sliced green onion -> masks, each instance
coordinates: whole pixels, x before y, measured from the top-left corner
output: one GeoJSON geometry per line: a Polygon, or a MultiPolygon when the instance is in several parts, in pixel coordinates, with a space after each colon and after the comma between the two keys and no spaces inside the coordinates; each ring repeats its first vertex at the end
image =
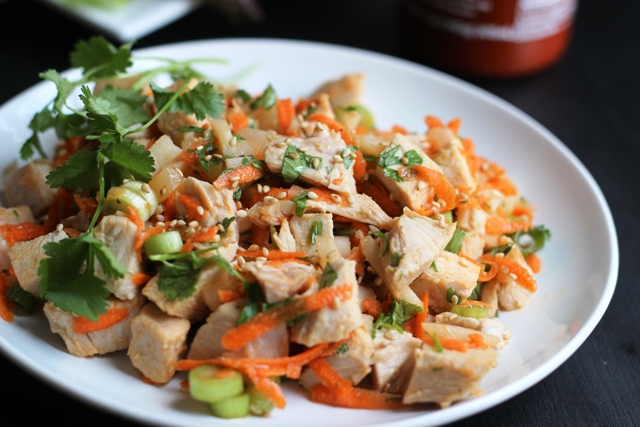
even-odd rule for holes
{"type": "Polygon", "coordinates": [[[201,365],[189,371],[189,388],[191,396],[196,400],[211,403],[231,397],[238,396],[244,392],[244,386],[242,374],[238,371],[231,370],[209,365],[201,365]]]}
{"type": "Polygon", "coordinates": [[[434,333],[432,337],[433,338],[435,351],[440,353],[443,352],[443,349],[440,342],[438,337],[436,333],[434,333]]]}
{"type": "Polygon", "coordinates": [[[239,395],[226,398],[209,404],[214,415],[226,419],[241,418],[249,415],[250,400],[251,400],[249,393],[244,393],[239,395]]]}
{"type": "Polygon", "coordinates": [[[479,319],[486,318],[488,311],[486,307],[475,306],[473,305],[462,306],[458,305],[454,305],[451,309],[451,312],[461,316],[474,318],[479,319]]]}
{"type": "Polygon", "coordinates": [[[35,309],[39,303],[37,299],[32,294],[25,290],[18,284],[14,284],[13,286],[6,291],[6,295],[24,309],[29,314],[33,313],[35,309]]]}
{"type": "Polygon", "coordinates": [[[175,230],[153,235],[146,239],[144,243],[144,250],[147,255],[159,255],[177,253],[182,249],[183,243],[180,231],[175,230]]]}
{"type": "Polygon", "coordinates": [[[248,387],[248,393],[250,397],[250,401],[249,410],[252,415],[259,416],[266,416],[274,409],[275,405],[273,401],[265,396],[260,392],[257,389],[254,384],[250,383],[248,387]]]}
{"type": "Polygon", "coordinates": [[[105,199],[102,212],[106,215],[110,215],[120,211],[127,214],[129,213],[128,207],[132,207],[137,211],[142,221],[147,221],[155,212],[159,205],[158,197],[152,189],[146,184],[139,181],[128,181],[120,186],[110,188],[105,199]]]}

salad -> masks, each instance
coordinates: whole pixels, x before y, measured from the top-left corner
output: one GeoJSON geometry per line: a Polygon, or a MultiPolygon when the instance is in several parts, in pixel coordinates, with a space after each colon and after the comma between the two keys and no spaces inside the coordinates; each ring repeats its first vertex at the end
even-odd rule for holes
{"type": "Polygon", "coordinates": [[[40,75],[58,88],[58,96],[31,121],[32,134],[19,153],[26,162],[5,180],[7,207],[0,209],[0,313],[5,321],[13,321],[13,310],[42,311],[71,354],[82,358],[124,350],[144,381],[160,386],[188,370],[183,390],[224,418],[269,414],[287,405],[281,382],[298,381],[313,402],[349,408],[392,409],[427,402],[444,407],[474,394],[480,381],[496,364],[498,351],[509,343],[511,331],[499,321],[499,310],[519,310],[537,289],[535,274],[541,268],[537,253],[551,234],[533,221],[535,207],[524,199],[503,168],[475,153],[472,139],[464,136],[461,120],[425,116],[424,129],[412,132],[400,126],[378,130],[373,114],[360,102],[367,75],[359,71],[329,80],[298,99],[281,97],[267,81],[262,93],[247,93],[240,86],[214,83],[192,67],[200,60],[175,62],[140,72],[127,72],[132,63],[131,43],[116,47],[101,37],[78,42],[71,56],[72,66],[83,72],[74,82],[51,69],[40,75]],[[39,135],[52,128],[61,139],[48,159],[39,135]],[[160,85],[155,77],[170,74],[172,83],[160,85]],[[67,101],[78,95],[82,109],[67,101]]]}

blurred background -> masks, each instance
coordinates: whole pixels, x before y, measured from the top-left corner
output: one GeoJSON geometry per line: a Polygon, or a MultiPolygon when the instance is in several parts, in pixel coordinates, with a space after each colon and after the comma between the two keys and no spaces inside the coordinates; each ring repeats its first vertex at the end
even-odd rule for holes
{"type": "MultiPolygon", "coordinates": [[[[638,355],[640,312],[640,265],[634,257],[640,247],[640,233],[637,226],[640,176],[640,147],[638,143],[640,102],[640,25],[640,2],[619,0],[605,2],[564,2],[560,0],[528,1],[529,6],[559,7],[551,18],[541,20],[548,25],[559,16],[570,16],[570,24],[542,29],[557,37],[549,45],[529,45],[525,54],[509,51],[509,46],[465,45],[458,35],[475,31],[501,40],[514,36],[497,32],[495,27],[509,17],[489,15],[483,8],[489,0],[466,1],[477,8],[463,13],[450,9],[454,2],[397,0],[330,0],[311,2],[275,0],[154,0],[151,11],[173,5],[175,15],[153,19],[136,38],[135,48],[199,39],[262,37],[307,40],[345,45],[396,56],[449,72],[510,102],[541,123],[567,145],[593,175],[603,191],[613,213],[621,245],[620,280],[609,309],[591,336],[567,362],[538,384],[501,405],[454,424],[456,427],[509,425],[530,426],[640,426],[640,359],[638,355]],[[479,29],[470,24],[477,19],[485,26],[479,29]],[[519,62],[520,69],[508,69],[519,62]],[[485,61],[492,54],[497,60],[485,61]],[[480,56],[479,49],[490,50],[480,56]],[[507,56],[508,63],[498,63],[507,56]]],[[[104,27],[105,17],[77,14],[54,0],[0,0],[0,101],[4,102],[40,81],[37,72],[52,68],[63,71],[70,66],[67,54],[78,40],[101,32],[117,44],[122,43],[119,30],[137,31],[136,20],[151,16],[148,6],[116,21],[116,26],[104,27]]],[[[47,413],[47,421],[73,426],[93,422],[68,412],[70,403],[82,414],[126,427],[137,424],[97,411],[50,388],[28,374],[23,374],[19,384],[3,382],[5,394],[10,394],[11,411],[18,411],[28,421],[31,410],[47,413]],[[47,390],[46,398],[34,400],[32,390],[47,390]]],[[[0,357],[0,377],[6,378],[21,369],[0,357]]],[[[495,0],[496,5],[513,7],[514,2],[495,0]]],[[[532,26],[517,37],[531,37],[532,26]]]]}

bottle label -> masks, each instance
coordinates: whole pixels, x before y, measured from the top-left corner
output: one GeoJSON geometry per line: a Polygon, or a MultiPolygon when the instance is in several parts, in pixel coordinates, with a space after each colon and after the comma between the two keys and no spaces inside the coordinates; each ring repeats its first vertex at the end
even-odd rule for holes
{"type": "Polygon", "coordinates": [[[516,1],[496,0],[417,0],[409,3],[410,11],[418,16],[427,24],[437,29],[458,35],[463,38],[468,39],[522,43],[530,42],[550,37],[566,29],[572,22],[577,6],[577,0],[520,0],[516,1]]]}

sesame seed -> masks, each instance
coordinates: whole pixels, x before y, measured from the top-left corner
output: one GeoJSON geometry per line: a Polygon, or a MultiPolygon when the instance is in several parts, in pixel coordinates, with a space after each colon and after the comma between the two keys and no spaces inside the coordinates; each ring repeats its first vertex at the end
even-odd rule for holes
{"type": "Polygon", "coordinates": [[[383,282],[381,278],[380,277],[376,277],[375,281],[374,279],[374,284],[375,286],[379,286],[382,285],[383,282]]]}
{"type": "Polygon", "coordinates": [[[318,199],[319,196],[315,192],[311,191],[309,192],[308,193],[308,197],[313,200],[318,199]]]}
{"type": "Polygon", "coordinates": [[[320,164],[320,159],[316,157],[317,158],[313,158],[312,163],[312,165],[314,169],[318,169],[320,164]]]}
{"type": "Polygon", "coordinates": [[[514,280],[517,280],[518,276],[517,278],[517,275],[512,272],[510,272],[509,275],[510,278],[514,280]]]}
{"type": "Polygon", "coordinates": [[[194,228],[199,227],[199,223],[198,222],[194,220],[194,221],[189,222],[189,227],[194,228]]]}
{"type": "Polygon", "coordinates": [[[375,273],[374,269],[370,266],[367,266],[366,270],[370,273],[375,274],[375,273]]]}
{"type": "Polygon", "coordinates": [[[451,302],[455,305],[457,305],[459,299],[457,295],[453,295],[451,298],[451,302]]]}
{"type": "Polygon", "coordinates": [[[264,193],[268,193],[270,190],[271,189],[270,186],[266,185],[263,186],[263,191],[264,193]]]}
{"type": "Polygon", "coordinates": [[[265,247],[262,248],[262,252],[266,258],[267,257],[269,256],[269,249],[265,247]]]}
{"type": "Polygon", "coordinates": [[[247,249],[251,251],[255,250],[258,250],[260,248],[257,244],[253,244],[247,249]]]}
{"type": "Polygon", "coordinates": [[[186,225],[186,222],[183,220],[178,220],[177,223],[178,226],[182,226],[181,227],[186,225]]]}
{"type": "Polygon", "coordinates": [[[282,148],[286,148],[288,144],[286,142],[282,141],[278,141],[275,145],[277,146],[275,147],[282,148]]]}
{"type": "Polygon", "coordinates": [[[163,205],[159,205],[156,209],[154,213],[157,215],[159,215],[163,213],[164,211],[164,207],[163,205]]]}
{"type": "Polygon", "coordinates": [[[188,228],[185,232],[186,236],[189,237],[191,236],[195,233],[195,229],[193,228],[188,228]]]}
{"type": "Polygon", "coordinates": [[[346,158],[351,156],[352,152],[349,148],[345,148],[342,152],[341,154],[343,158],[346,158]]]}
{"type": "Polygon", "coordinates": [[[444,200],[440,200],[440,202],[439,202],[442,208],[443,206],[443,208],[446,207],[446,201],[444,200]]]}
{"type": "Polygon", "coordinates": [[[229,144],[229,145],[234,146],[237,144],[237,138],[234,136],[230,139],[229,144]]]}
{"type": "Polygon", "coordinates": [[[499,252],[497,253],[496,253],[495,257],[500,258],[504,257],[504,253],[503,252],[499,252]]]}
{"type": "Polygon", "coordinates": [[[467,260],[463,258],[460,258],[459,261],[459,265],[466,268],[467,266],[468,268],[469,264],[467,260]]]}
{"type": "Polygon", "coordinates": [[[335,163],[343,163],[344,160],[343,159],[340,155],[337,154],[333,156],[333,159],[335,163]]]}
{"type": "Polygon", "coordinates": [[[165,185],[160,191],[160,196],[163,197],[166,195],[167,191],[167,187],[165,185]]]}
{"type": "Polygon", "coordinates": [[[209,160],[210,162],[213,156],[211,155],[206,155],[204,158],[204,160],[208,162],[209,160]]]}
{"type": "Polygon", "coordinates": [[[129,182],[130,180],[126,178],[124,179],[123,180],[124,185],[125,184],[129,182]]]}
{"type": "Polygon", "coordinates": [[[163,215],[156,215],[156,220],[162,222],[166,219],[165,218],[163,215]]]}
{"type": "Polygon", "coordinates": [[[165,225],[164,221],[159,221],[154,225],[157,227],[164,227],[165,225]]]}
{"type": "Polygon", "coordinates": [[[243,266],[243,265],[247,263],[246,262],[245,258],[243,256],[239,256],[238,255],[237,260],[238,265],[243,266]]]}
{"type": "Polygon", "coordinates": [[[309,147],[307,146],[302,146],[298,147],[298,149],[300,152],[304,152],[308,151],[309,147]]]}
{"type": "Polygon", "coordinates": [[[221,238],[219,234],[216,234],[213,238],[213,242],[219,242],[221,238]]]}
{"type": "Polygon", "coordinates": [[[441,208],[441,204],[439,202],[435,201],[434,202],[433,200],[432,205],[437,208],[441,208]]]}
{"type": "Polygon", "coordinates": [[[196,210],[199,216],[200,215],[204,215],[204,208],[202,206],[198,206],[196,210]]]}
{"type": "Polygon", "coordinates": [[[404,165],[408,164],[409,160],[409,159],[403,156],[400,160],[400,162],[404,165]]]}
{"type": "Polygon", "coordinates": [[[288,152],[288,155],[291,159],[296,160],[300,157],[298,153],[294,152],[290,152],[289,154],[288,152]]]}
{"type": "Polygon", "coordinates": [[[340,203],[342,199],[341,198],[339,195],[335,194],[331,194],[331,198],[337,203],[340,203]]]}
{"type": "Polygon", "coordinates": [[[262,185],[258,183],[257,185],[257,189],[258,193],[263,193],[263,187],[262,185]]]}
{"type": "Polygon", "coordinates": [[[267,196],[264,198],[264,202],[267,204],[272,204],[277,202],[278,201],[275,197],[269,196],[267,196]]]}
{"type": "Polygon", "coordinates": [[[151,193],[152,190],[151,190],[150,186],[146,183],[141,186],[141,190],[146,193],[151,193]]]}
{"type": "Polygon", "coordinates": [[[279,193],[276,196],[276,198],[280,199],[284,199],[287,195],[287,193],[283,191],[279,193]]]}
{"type": "Polygon", "coordinates": [[[63,223],[62,225],[61,223],[56,226],[56,231],[58,232],[62,232],[64,228],[63,223]]]}
{"type": "Polygon", "coordinates": [[[203,146],[198,146],[197,148],[196,146],[196,151],[201,151],[203,148],[203,146]]]}
{"type": "Polygon", "coordinates": [[[213,154],[213,158],[214,157],[219,159],[223,157],[224,156],[218,153],[214,153],[216,154],[213,154]]]}
{"type": "Polygon", "coordinates": [[[256,258],[257,263],[258,262],[262,262],[263,263],[267,261],[267,258],[262,256],[260,256],[256,258]]]}
{"type": "Polygon", "coordinates": [[[334,309],[338,309],[340,306],[340,299],[338,297],[334,297],[333,299],[333,303],[332,305],[334,309]]]}
{"type": "Polygon", "coordinates": [[[426,183],[423,181],[419,181],[417,187],[419,191],[421,191],[425,189],[426,187],[426,183]]]}
{"type": "Polygon", "coordinates": [[[238,176],[234,176],[230,177],[230,180],[234,182],[235,182],[240,180],[240,177],[238,176]]]}
{"type": "Polygon", "coordinates": [[[177,223],[177,219],[176,221],[175,219],[170,222],[170,227],[175,227],[177,223]]]}
{"type": "Polygon", "coordinates": [[[178,168],[174,168],[177,174],[181,176],[182,178],[184,175],[181,169],[178,168]]]}
{"type": "Polygon", "coordinates": [[[247,216],[247,211],[245,210],[238,210],[236,213],[238,217],[243,218],[247,216]]]}

